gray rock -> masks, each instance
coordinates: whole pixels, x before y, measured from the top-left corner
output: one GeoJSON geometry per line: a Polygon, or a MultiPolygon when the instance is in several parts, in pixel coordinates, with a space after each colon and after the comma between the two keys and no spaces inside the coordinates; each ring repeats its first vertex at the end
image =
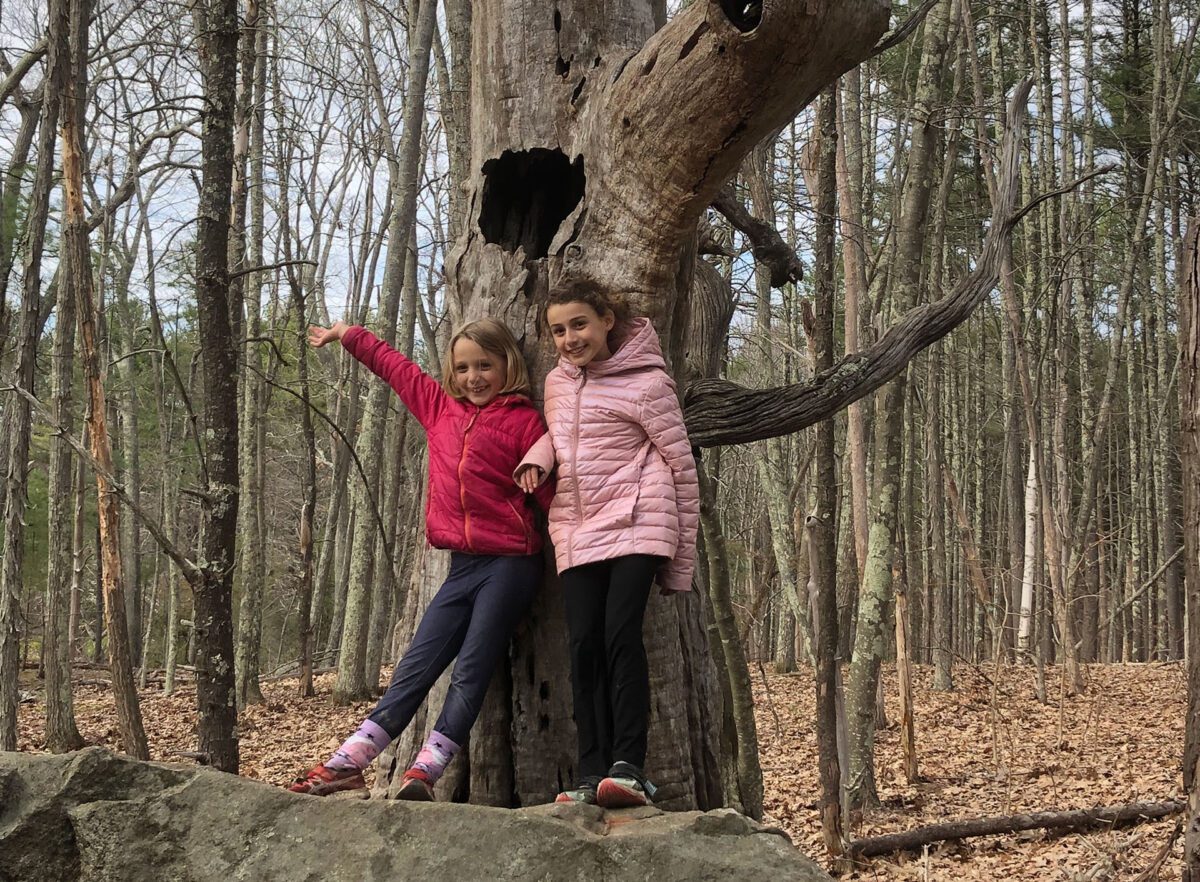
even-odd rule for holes
{"type": "Polygon", "coordinates": [[[0,882],[34,880],[228,882],[236,880],[393,880],[413,878],[448,880],[654,880],[660,882],[707,880],[825,882],[830,877],[796,851],[785,837],[731,811],[668,813],[652,808],[607,812],[594,806],[549,805],[513,810],[466,805],[310,797],[203,768],[137,762],[96,747],[63,756],[0,753],[0,882]]]}

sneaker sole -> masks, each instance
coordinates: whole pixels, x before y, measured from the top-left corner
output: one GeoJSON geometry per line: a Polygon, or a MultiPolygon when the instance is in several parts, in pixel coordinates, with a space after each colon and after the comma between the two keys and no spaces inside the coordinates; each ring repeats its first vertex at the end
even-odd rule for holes
{"type": "Polygon", "coordinates": [[[410,780],[397,791],[396,798],[401,800],[425,802],[434,802],[434,797],[431,791],[422,782],[415,780],[410,780]]]}
{"type": "Polygon", "coordinates": [[[568,804],[591,805],[596,804],[595,800],[590,800],[574,799],[565,792],[559,794],[555,800],[555,804],[568,804]]]}
{"type": "Polygon", "coordinates": [[[359,778],[327,783],[315,783],[310,785],[305,789],[296,789],[289,787],[290,792],[321,797],[340,792],[366,789],[365,779],[359,778]]]}
{"type": "Polygon", "coordinates": [[[649,804],[647,797],[642,793],[627,788],[610,779],[605,779],[600,784],[597,790],[596,804],[609,809],[641,807],[649,804]]]}

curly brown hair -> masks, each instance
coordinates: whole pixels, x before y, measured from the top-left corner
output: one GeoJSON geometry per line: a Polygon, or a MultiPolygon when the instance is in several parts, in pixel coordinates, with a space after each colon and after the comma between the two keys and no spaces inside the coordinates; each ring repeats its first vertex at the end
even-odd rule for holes
{"type": "Polygon", "coordinates": [[[611,313],[619,326],[628,322],[633,318],[629,304],[624,296],[607,291],[592,281],[577,281],[557,284],[550,290],[545,307],[542,312],[543,322],[550,306],[572,303],[583,303],[591,307],[601,317],[611,313]]]}

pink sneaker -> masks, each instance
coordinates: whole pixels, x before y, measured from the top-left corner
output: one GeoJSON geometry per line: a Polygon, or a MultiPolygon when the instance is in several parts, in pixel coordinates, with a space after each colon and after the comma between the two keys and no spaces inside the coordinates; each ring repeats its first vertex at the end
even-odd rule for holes
{"type": "Polygon", "coordinates": [[[321,796],[325,796],[336,792],[360,789],[365,789],[366,785],[361,770],[355,769],[331,769],[321,764],[309,770],[305,776],[297,778],[288,788],[290,792],[321,796]]]}

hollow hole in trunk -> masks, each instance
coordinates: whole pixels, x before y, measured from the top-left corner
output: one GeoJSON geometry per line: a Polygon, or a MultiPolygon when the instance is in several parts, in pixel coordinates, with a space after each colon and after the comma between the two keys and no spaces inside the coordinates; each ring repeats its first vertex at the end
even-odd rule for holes
{"type": "Polygon", "coordinates": [[[725,15],[738,30],[744,33],[751,31],[760,23],[762,16],[762,0],[720,0],[720,4],[725,15]]]}
{"type": "Polygon", "coordinates": [[[583,158],[578,156],[573,163],[559,150],[533,148],[527,151],[505,151],[498,157],[485,162],[482,169],[484,180],[479,225],[486,241],[498,245],[511,253],[523,247],[526,259],[544,258],[560,225],[575,208],[583,197],[586,182],[583,158]]]}

